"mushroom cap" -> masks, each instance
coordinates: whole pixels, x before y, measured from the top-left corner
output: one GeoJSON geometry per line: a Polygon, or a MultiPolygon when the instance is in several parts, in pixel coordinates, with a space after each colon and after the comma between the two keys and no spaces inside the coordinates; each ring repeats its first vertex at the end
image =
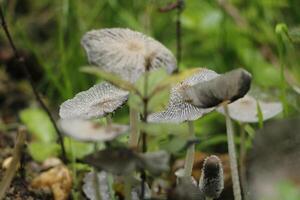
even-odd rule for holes
{"type": "Polygon", "coordinates": [[[216,155],[211,155],[204,160],[201,177],[200,176],[199,187],[200,189],[205,195],[206,196],[214,199],[219,197],[224,188],[224,187],[223,167],[221,161],[216,155]]]}
{"type": "MultiPolygon", "coordinates": [[[[229,116],[233,119],[240,122],[251,123],[255,123],[259,122],[258,115],[257,106],[257,102],[259,105],[262,113],[263,119],[264,121],[269,119],[277,115],[281,112],[282,112],[282,104],[279,102],[268,102],[258,101],[254,98],[248,95],[247,95],[242,98],[228,105],[228,108],[229,116]]],[[[217,111],[223,114],[225,113],[223,107],[218,107],[217,111]]]]}
{"type": "Polygon", "coordinates": [[[172,73],[177,67],[176,60],[170,50],[169,50],[159,42],[150,37],[138,32],[123,28],[106,28],[108,29],[93,30],[86,33],[82,38],[81,43],[87,54],[89,62],[101,68],[106,71],[117,74],[126,81],[135,82],[145,71],[145,60],[149,60],[150,64],[150,70],[153,69],[162,67],[166,68],[168,73],[172,73]]]}
{"type": "Polygon", "coordinates": [[[83,119],[88,119],[105,116],[106,114],[114,111],[121,106],[127,101],[129,92],[120,89],[106,82],[102,82],[102,83],[94,85],[94,86],[87,90],[79,93],[73,98],[66,101],[60,106],[59,116],[63,119],[72,119],[76,118],[83,119]]]}
{"type": "Polygon", "coordinates": [[[198,83],[204,82],[210,80],[219,76],[217,73],[211,70],[203,68],[199,68],[199,72],[198,72],[180,83],[174,86],[171,90],[169,104],[165,111],[160,112],[149,115],[148,120],[150,122],[174,123],[180,123],[186,121],[190,121],[195,120],[210,112],[214,110],[214,108],[210,108],[206,109],[197,107],[185,101],[181,91],[185,90],[187,87],[192,86],[198,83]]]}
{"type": "Polygon", "coordinates": [[[198,83],[190,87],[189,87],[182,91],[184,97],[187,102],[201,108],[208,108],[216,106],[225,101],[229,101],[232,102],[243,97],[247,93],[250,88],[252,78],[251,74],[242,68],[238,68],[225,73],[221,75],[210,80],[204,82],[198,83]]]}
{"type": "Polygon", "coordinates": [[[129,126],[116,124],[104,125],[91,121],[78,119],[63,119],[59,121],[59,127],[62,131],[65,134],[78,140],[83,141],[110,141],[114,139],[120,135],[124,134],[129,130],[129,126]]]}

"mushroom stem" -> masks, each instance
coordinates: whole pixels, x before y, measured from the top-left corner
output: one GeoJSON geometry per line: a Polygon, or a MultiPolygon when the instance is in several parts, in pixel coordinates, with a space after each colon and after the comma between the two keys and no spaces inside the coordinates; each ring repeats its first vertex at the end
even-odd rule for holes
{"type": "Polygon", "coordinates": [[[247,141],[245,130],[245,123],[241,123],[240,126],[240,156],[239,160],[240,174],[241,183],[243,192],[243,196],[245,200],[247,199],[247,189],[246,184],[247,186],[246,179],[246,169],[245,165],[246,153],[246,139],[247,141]]]}
{"type": "Polygon", "coordinates": [[[228,112],[228,106],[226,101],[223,105],[224,111],[225,111],[226,121],[227,137],[228,147],[230,162],[231,174],[233,185],[234,200],[241,200],[241,190],[240,186],[238,170],[237,165],[236,153],[235,149],[234,136],[234,132],[232,122],[228,112]]]}
{"type": "MultiPolygon", "coordinates": [[[[184,170],[184,176],[190,176],[192,175],[192,171],[194,162],[195,146],[195,144],[193,144],[188,147],[188,148],[185,161],[184,170]]],[[[194,126],[192,121],[188,121],[188,129],[189,139],[194,139],[195,135],[194,130],[194,126]]]]}
{"type": "Polygon", "coordinates": [[[138,146],[139,134],[138,127],[139,113],[134,108],[130,108],[130,130],[129,143],[129,147],[134,148],[136,148],[138,146]]]}
{"type": "MultiPolygon", "coordinates": [[[[100,187],[100,185],[98,177],[98,171],[95,167],[94,170],[94,181],[93,179],[94,183],[94,189],[96,200],[102,200],[101,195],[101,193],[99,189],[100,187]]],[[[95,154],[98,150],[98,146],[96,142],[94,144],[94,152],[95,154]]]]}
{"type": "Polygon", "coordinates": [[[106,115],[105,119],[106,117],[106,125],[109,126],[112,124],[112,118],[110,114],[106,115]]]}

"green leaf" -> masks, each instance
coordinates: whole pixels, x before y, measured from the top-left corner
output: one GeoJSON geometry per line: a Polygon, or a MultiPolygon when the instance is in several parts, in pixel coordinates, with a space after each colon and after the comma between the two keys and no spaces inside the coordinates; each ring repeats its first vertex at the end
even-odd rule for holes
{"type": "Polygon", "coordinates": [[[259,124],[259,127],[262,128],[263,128],[263,114],[260,106],[258,101],[256,101],[257,109],[257,113],[258,117],[257,115],[259,122],[258,120],[259,124]]]}
{"type": "Polygon", "coordinates": [[[92,67],[86,66],[88,67],[83,67],[79,70],[82,72],[83,72],[94,75],[101,78],[105,80],[122,89],[129,91],[137,91],[137,90],[134,85],[129,82],[122,79],[117,75],[115,74],[104,71],[96,67],[92,67]]]}
{"type": "Polygon", "coordinates": [[[294,27],[296,28],[291,28],[293,29],[289,30],[288,34],[291,39],[294,43],[300,43],[300,27],[294,27]]]}
{"type": "Polygon", "coordinates": [[[169,102],[170,92],[170,88],[165,88],[159,92],[150,99],[148,105],[148,109],[149,113],[157,112],[160,111],[164,110],[167,106],[169,102]]]}
{"type": "Polygon", "coordinates": [[[168,123],[141,123],[140,122],[139,127],[141,131],[145,131],[147,134],[155,136],[163,134],[169,134],[176,135],[180,134],[183,135],[187,133],[187,127],[185,123],[178,124],[168,123]]]}
{"type": "Polygon", "coordinates": [[[66,150],[67,155],[69,159],[76,158],[82,158],[87,155],[93,152],[94,150],[94,144],[90,143],[86,143],[77,141],[72,139],[72,138],[65,137],[64,139],[64,143],[66,150]]]}
{"type": "Polygon", "coordinates": [[[36,108],[27,108],[29,109],[22,110],[19,115],[20,115],[21,121],[25,124],[29,131],[29,132],[37,141],[47,143],[56,141],[57,136],[54,128],[50,120],[47,115],[42,109],[36,108]]]}
{"type": "Polygon", "coordinates": [[[50,157],[57,157],[60,153],[60,146],[56,143],[52,143],[36,142],[32,142],[28,145],[28,149],[30,154],[35,161],[41,162],[50,157]]]}
{"type": "Polygon", "coordinates": [[[178,136],[180,137],[175,136],[177,137],[173,137],[169,139],[165,142],[161,144],[160,148],[163,149],[172,154],[178,153],[180,151],[185,147],[187,142],[187,138],[185,137],[178,136]]]}

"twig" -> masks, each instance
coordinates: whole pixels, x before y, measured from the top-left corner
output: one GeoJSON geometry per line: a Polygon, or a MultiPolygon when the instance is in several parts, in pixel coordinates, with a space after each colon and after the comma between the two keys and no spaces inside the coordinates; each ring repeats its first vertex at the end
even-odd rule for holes
{"type": "Polygon", "coordinates": [[[62,158],[65,163],[67,162],[66,154],[63,142],[63,137],[57,126],[55,121],[50,111],[45,104],[39,95],[33,81],[28,67],[24,61],[24,59],[19,53],[12,38],[5,20],[1,5],[0,6],[0,11],[1,25],[3,29],[11,47],[14,53],[14,55],[17,60],[20,64],[26,76],[28,82],[29,82],[36,99],[42,108],[47,114],[55,129],[58,137],[58,141],[60,144],[62,152],[62,158]]]}
{"type": "Polygon", "coordinates": [[[25,141],[26,135],[26,131],[24,127],[20,127],[22,128],[19,128],[18,133],[16,140],[15,148],[14,149],[12,162],[10,163],[9,167],[5,173],[3,178],[0,184],[0,200],[2,200],[13,179],[13,178],[17,171],[19,167],[22,151],[25,141]]]}
{"type": "MultiPolygon", "coordinates": [[[[162,12],[168,12],[173,10],[176,9],[176,51],[177,65],[179,66],[181,62],[182,54],[182,48],[181,43],[182,33],[181,20],[181,16],[182,12],[184,9],[184,0],[177,0],[177,2],[170,4],[163,8],[160,8],[159,11],[162,12]]],[[[177,68],[174,73],[178,73],[178,70],[180,69],[177,68]]]]}

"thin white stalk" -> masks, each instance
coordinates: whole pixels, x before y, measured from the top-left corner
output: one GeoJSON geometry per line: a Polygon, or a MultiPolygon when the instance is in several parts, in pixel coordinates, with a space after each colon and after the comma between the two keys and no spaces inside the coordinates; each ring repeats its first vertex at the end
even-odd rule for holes
{"type": "Polygon", "coordinates": [[[247,124],[241,123],[240,126],[240,149],[239,164],[241,184],[243,191],[243,196],[245,200],[247,200],[247,184],[246,169],[245,165],[246,153],[246,141],[247,139],[245,131],[245,125],[247,124]]]}
{"type": "MultiPolygon", "coordinates": [[[[187,150],[185,162],[184,169],[184,176],[190,176],[192,175],[192,171],[194,162],[195,148],[195,144],[192,144],[187,150]]],[[[195,136],[194,129],[193,121],[188,121],[188,127],[189,139],[194,139],[195,136]]]]}
{"type": "Polygon", "coordinates": [[[240,186],[238,170],[237,165],[236,153],[235,149],[234,136],[234,132],[232,122],[230,117],[228,113],[228,108],[227,103],[224,103],[223,107],[225,112],[226,120],[226,122],[228,149],[230,161],[231,174],[233,185],[234,200],[241,200],[241,190],[240,186]]]}
{"type": "Polygon", "coordinates": [[[106,117],[106,125],[109,126],[112,124],[112,118],[110,114],[109,113],[106,117]]]}
{"type": "Polygon", "coordinates": [[[129,147],[133,148],[137,148],[139,139],[139,132],[138,128],[139,114],[134,108],[130,108],[130,130],[129,143],[129,147]]]}
{"type": "MultiPolygon", "coordinates": [[[[101,195],[100,189],[100,185],[98,177],[98,171],[95,167],[94,169],[94,173],[93,171],[94,177],[94,178],[93,182],[96,200],[102,200],[101,195]]],[[[94,143],[94,152],[95,154],[98,150],[98,146],[97,143],[94,143]]]]}

